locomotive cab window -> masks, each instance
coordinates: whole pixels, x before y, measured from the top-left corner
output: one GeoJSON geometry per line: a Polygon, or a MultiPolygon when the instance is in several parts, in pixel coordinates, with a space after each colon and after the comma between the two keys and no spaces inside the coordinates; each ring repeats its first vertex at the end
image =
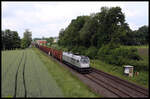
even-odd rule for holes
{"type": "Polygon", "coordinates": [[[87,57],[82,57],[80,61],[82,62],[80,63],[89,63],[89,58],[87,57]]]}

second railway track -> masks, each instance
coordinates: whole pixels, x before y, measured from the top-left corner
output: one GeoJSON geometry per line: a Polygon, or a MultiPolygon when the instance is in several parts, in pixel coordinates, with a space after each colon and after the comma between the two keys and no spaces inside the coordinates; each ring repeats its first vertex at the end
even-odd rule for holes
{"type": "Polygon", "coordinates": [[[94,68],[92,68],[92,72],[90,74],[86,74],[85,77],[86,77],[94,82],[100,86],[104,87],[104,88],[113,93],[119,97],[148,97],[148,90],[140,86],[136,85],[132,83],[119,78],[115,76],[113,76],[107,73],[101,71],[94,68]]]}
{"type": "Polygon", "coordinates": [[[132,94],[130,93],[135,94],[136,93],[136,95],[141,96],[148,96],[149,95],[148,91],[149,90],[140,86],[130,82],[122,79],[118,77],[114,76],[111,75],[100,70],[98,70],[94,68],[91,69],[94,71],[94,72],[103,76],[111,81],[112,81],[117,84],[117,86],[121,87],[122,86],[124,86],[123,90],[124,88],[128,93],[132,94]],[[121,86],[119,86],[120,84],[121,86]],[[133,93],[134,91],[135,93],[133,93]],[[126,90],[127,89],[129,90],[126,90]]]}

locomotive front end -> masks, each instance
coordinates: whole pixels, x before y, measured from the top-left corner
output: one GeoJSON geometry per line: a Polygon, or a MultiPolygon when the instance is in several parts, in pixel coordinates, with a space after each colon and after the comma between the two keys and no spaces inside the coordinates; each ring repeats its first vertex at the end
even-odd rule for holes
{"type": "Polygon", "coordinates": [[[90,62],[89,58],[85,56],[81,56],[80,64],[81,68],[89,68],[90,66],[90,62]]]}
{"type": "Polygon", "coordinates": [[[81,67],[80,72],[83,73],[90,73],[91,72],[90,63],[90,59],[89,58],[85,56],[81,56],[80,63],[80,69],[81,67]]]}

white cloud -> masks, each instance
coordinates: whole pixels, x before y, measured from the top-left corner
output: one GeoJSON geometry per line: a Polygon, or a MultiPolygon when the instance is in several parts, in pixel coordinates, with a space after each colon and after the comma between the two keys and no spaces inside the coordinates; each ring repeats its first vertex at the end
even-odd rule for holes
{"type": "Polygon", "coordinates": [[[132,30],[137,30],[140,26],[137,25],[133,23],[129,23],[129,27],[130,26],[132,30]]]}
{"type": "Polygon", "coordinates": [[[99,2],[93,1],[95,2],[2,2],[2,29],[6,29],[7,28],[11,29],[16,30],[18,31],[20,36],[22,37],[23,35],[24,30],[27,28],[31,30],[33,34],[33,37],[40,37],[45,36],[43,37],[57,36],[61,28],[65,28],[68,26],[72,19],[74,19],[78,16],[85,15],[90,15],[91,13],[95,13],[100,12],[100,8],[103,6],[111,7],[120,6],[122,9],[123,13],[125,13],[127,24],[128,22],[132,30],[133,29],[137,29],[140,25],[144,24],[148,24],[148,2],[103,2],[99,2]],[[144,22],[141,22],[140,18],[143,18],[144,22]]]}

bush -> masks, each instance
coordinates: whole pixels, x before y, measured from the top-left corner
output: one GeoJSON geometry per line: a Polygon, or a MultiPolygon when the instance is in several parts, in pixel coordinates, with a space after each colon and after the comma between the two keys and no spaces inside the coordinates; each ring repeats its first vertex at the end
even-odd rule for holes
{"type": "Polygon", "coordinates": [[[142,60],[142,59],[138,54],[137,48],[129,48],[131,49],[127,49],[129,50],[128,55],[129,60],[130,59],[137,60],[142,60]]]}
{"type": "Polygon", "coordinates": [[[119,56],[123,56],[121,57],[133,60],[140,60],[141,58],[138,54],[137,49],[135,48],[129,48],[131,49],[123,48],[117,48],[113,50],[112,49],[112,53],[113,57],[119,56]]]}
{"type": "Polygon", "coordinates": [[[138,70],[149,71],[149,64],[145,63],[147,62],[141,61],[129,60],[128,63],[129,64],[134,66],[134,69],[140,71],[138,70]]]}
{"type": "Polygon", "coordinates": [[[86,54],[86,50],[87,48],[83,46],[79,46],[78,48],[78,46],[74,46],[70,51],[75,54],[77,54],[77,53],[81,55],[85,55],[86,54]]]}
{"type": "Polygon", "coordinates": [[[104,57],[106,56],[104,55],[109,55],[111,53],[109,49],[109,46],[105,45],[106,46],[103,45],[98,51],[98,55],[100,59],[104,57]]]}
{"type": "MultiPolygon", "coordinates": [[[[139,56],[136,48],[132,48],[128,49],[126,48],[122,48],[118,46],[114,46],[114,44],[109,44],[104,46],[103,46],[99,49],[98,54],[99,59],[100,59],[106,62],[107,63],[116,65],[121,66],[125,64],[128,64],[133,65],[130,63],[133,63],[137,66],[139,66],[140,63],[139,64],[135,63],[137,62],[142,59],[141,58],[140,56],[139,56]],[[130,61],[131,60],[133,61],[130,61]]],[[[145,67],[143,68],[147,69],[147,67],[145,67]]],[[[141,67],[137,67],[139,68],[141,67]]]]}
{"type": "Polygon", "coordinates": [[[92,59],[96,58],[97,52],[98,50],[93,46],[91,46],[91,48],[90,46],[86,52],[86,56],[87,56],[92,59]]]}
{"type": "Polygon", "coordinates": [[[86,51],[87,48],[83,46],[79,46],[78,49],[79,54],[84,55],[85,55],[86,51]]]}
{"type": "Polygon", "coordinates": [[[71,52],[75,54],[76,53],[78,53],[78,47],[76,46],[72,48],[71,51],[71,52]]]}
{"type": "Polygon", "coordinates": [[[68,49],[62,46],[61,47],[60,51],[61,50],[67,52],[68,52],[68,49]]]}

